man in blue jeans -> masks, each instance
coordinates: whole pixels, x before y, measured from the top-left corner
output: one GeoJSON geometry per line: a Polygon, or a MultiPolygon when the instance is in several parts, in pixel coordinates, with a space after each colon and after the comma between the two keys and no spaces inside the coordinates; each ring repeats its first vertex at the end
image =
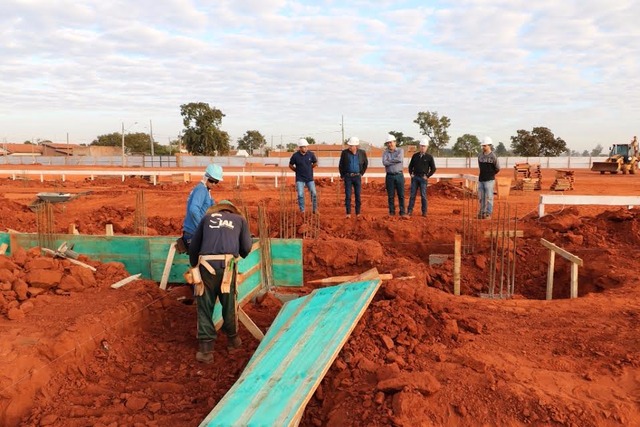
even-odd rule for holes
{"type": "Polygon", "coordinates": [[[436,172],[436,168],[433,156],[427,152],[428,142],[425,138],[419,142],[419,151],[414,154],[411,159],[408,168],[411,179],[410,196],[408,208],[408,215],[412,215],[418,187],[420,188],[421,202],[421,208],[422,216],[426,216],[428,203],[426,194],[428,178],[436,172]]]}
{"type": "Polygon", "coordinates": [[[313,152],[308,151],[308,141],[303,138],[298,141],[298,151],[291,156],[289,164],[289,168],[295,172],[296,178],[296,187],[300,212],[305,213],[305,207],[304,186],[308,188],[311,196],[313,213],[317,213],[317,196],[315,184],[313,176],[313,168],[317,167],[318,162],[316,157],[313,152]]]}
{"type": "Polygon", "coordinates": [[[478,195],[480,206],[478,214],[478,219],[490,219],[493,211],[493,201],[495,182],[495,176],[500,170],[498,159],[492,151],[492,141],[490,137],[484,137],[483,141],[481,146],[482,150],[478,157],[479,172],[478,195]]]}
{"type": "Polygon", "coordinates": [[[403,149],[396,147],[396,138],[389,134],[386,140],[387,148],[383,153],[382,158],[382,162],[385,168],[386,173],[385,184],[388,197],[388,207],[390,216],[395,216],[395,193],[398,193],[399,210],[400,216],[405,216],[404,191],[403,158],[403,149]]]}
{"type": "Polygon", "coordinates": [[[344,181],[345,189],[345,199],[346,217],[351,218],[351,195],[353,190],[355,197],[355,212],[357,217],[360,217],[361,211],[361,189],[362,185],[361,178],[364,174],[368,166],[368,160],[365,151],[358,148],[360,140],[356,137],[350,137],[347,143],[348,148],[342,151],[339,163],[340,178],[344,181]]]}

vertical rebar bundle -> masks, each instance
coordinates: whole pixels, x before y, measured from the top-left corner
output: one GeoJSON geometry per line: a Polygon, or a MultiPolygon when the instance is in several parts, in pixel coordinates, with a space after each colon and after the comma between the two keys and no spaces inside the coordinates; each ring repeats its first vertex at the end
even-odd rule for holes
{"type": "Polygon", "coordinates": [[[297,219],[297,214],[298,210],[297,203],[297,194],[294,187],[287,186],[286,183],[284,176],[279,187],[280,215],[280,226],[279,237],[287,239],[296,237],[297,219]]]}
{"type": "Polygon", "coordinates": [[[270,241],[271,243],[269,222],[266,210],[265,205],[258,205],[258,231],[260,246],[261,263],[263,267],[261,270],[263,288],[269,291],[273,285],[273,273],[270,241]]]}
{"type": "Polygon", "coordinates": [[[139,190],[136,195],[136,204],[134,216],[134,233],[138,235],[147,235],[147,219],[146,214],[145,203],[144,190],[139,190]]]}
{"type": "Polygon", "coordinates": [[[475,252],[478,238],[479,223],[480,219],[478,218],[479,204],[476,195],[471,188],[463,188],[462,213],[462,254],[470,254],[475,252]]]}
{"type": "Polygon", "coordinates": [[[506,202],[494,204],[494,212],[490,221],[489,228],[489,235],[490,239],[489,250],[489,261],[488,298],[511,298],[515,291],[515,275],[516,261],[517,235],[517,208],[512,219],[510,205],[506,202]]]}
{"type": "Polygon", "coordinates": [[[54,229],[54,216],[53,207],[50,202],[45,201],[36,205],[36,217],[37,229],[38,243],[41,248],[53,249],[54,241],[53,237],[54,229]]]}

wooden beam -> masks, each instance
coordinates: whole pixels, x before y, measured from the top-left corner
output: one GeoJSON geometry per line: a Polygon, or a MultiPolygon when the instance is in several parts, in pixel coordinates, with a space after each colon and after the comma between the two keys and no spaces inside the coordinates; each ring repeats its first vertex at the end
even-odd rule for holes
{"type": "Polygon", "coordinates": [[[262,341],[264,338],[264,334],[240,306],[238,306],[237,309],[238,319],[247,329],[258,341],[262,341]]]}
{"type": "Polygon", "coordinates": [[[159,286],[161,290],[166,290],[167,284],[171,269],[172,264],[175,256],[176,250],[176,242],[171,242],[163,271],[163,272],[159,286]]]}
{"type": "Polygon", "coordinates": [[[111,288],[116,289],[120,288],[121,287],[138,279],[142,275],[139,273],[134,275],[133,275],[119,281],[111,285],[111,288]]]}
{"type": "Polygon", "coordinates": [[[557,253],[550,249],[549,254],[549,262],[547,274],[547,278],[546,299],[548,300],[552,300],[553,290],[554,271],[555,261],[555,254],[557,253]]]}
{"type": "Polygon", "coordinates": [[[578,264],[574,263],[572,263],[571,268],[571,279],[570,298],[577,298],[578,296],[578,264]]]}
{"type": "Polygon", "coordinates": [[[106,224],[106,228],[105,232],[106,236],[113,236],[114,234],[113,228],[113,224],[106,224]]]}
{"type": "Polygon", "coordinates": [[[553,251],[557,253],[566,259],[580,266],[583,266],[583,260],[567,251],[546,240],[541,238],[542,245],[553,251]]]}
{"type": "Polygon", "coordinates": [[[8,249],[8,244],[4,243],[0,245],[0,255],[4,255],[5,254],[7,249],[8,249]]]}
{"type": "MultiPolygon", "coordinates": [[[[311,284],[322,284],[341,283],[351,281],[362,276],[357,275],[350,275],[348,276],[336,276],[320,279],[315,280],[307,282],[311,284]]],[[[384,281],[393,279],[393,274],[379,274],[380,279],[384,281]]],[[[367,281],[373,278],[368,278],[367,281]]]]}
{"type": "Polygon", "coordinates": [[[258,262],[252,267],[250,269],[243,273],[238,273],[236,281],[237,285],[238,285],[246,280],[246,278],[250,276],[261,269],[261,262],[258,262]]]}

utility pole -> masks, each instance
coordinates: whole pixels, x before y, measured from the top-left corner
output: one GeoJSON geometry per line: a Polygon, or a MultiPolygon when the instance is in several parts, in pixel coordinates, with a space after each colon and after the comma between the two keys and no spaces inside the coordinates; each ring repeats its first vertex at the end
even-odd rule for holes
{"type": "MultiPolygon", "coordinates": [[[[151,151],[151,155],[153,158],[154,154],[154,142],[152,130],[152,122],[150,119],[150,133],[151,151]]],[[[153,163],[153,160],[152,161],[153,163]]]]}
{"type": "Polygon", "coordinates": [[[124,167],[125,167],[125,135],[124,122],[122,122],[122,161],[121,166],[124,167]]]}

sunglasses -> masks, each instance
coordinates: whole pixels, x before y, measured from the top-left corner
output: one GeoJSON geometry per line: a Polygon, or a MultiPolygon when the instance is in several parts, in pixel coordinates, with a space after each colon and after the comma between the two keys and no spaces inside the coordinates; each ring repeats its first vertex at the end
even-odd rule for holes
{"type": "Polygon", "coordinates": [[[219,182],[219,180],[212,178],[208,178],[208,182],[212,184],[218,184],[219,182]]]}

